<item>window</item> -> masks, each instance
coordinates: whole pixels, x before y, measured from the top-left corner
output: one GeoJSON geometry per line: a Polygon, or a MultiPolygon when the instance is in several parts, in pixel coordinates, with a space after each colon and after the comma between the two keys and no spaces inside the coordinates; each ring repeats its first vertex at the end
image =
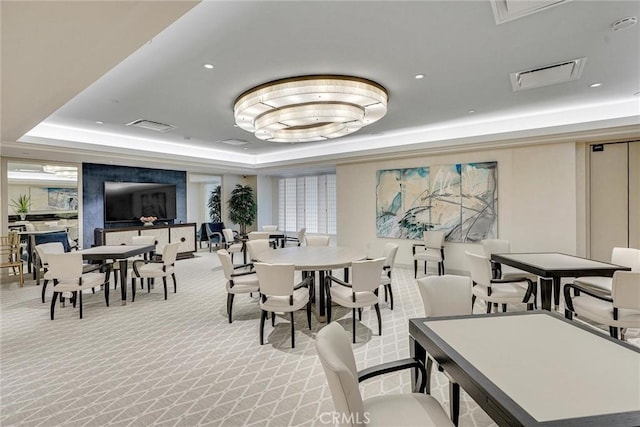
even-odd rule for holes
{"type": "Polygon", "coordinates": [[[284,231],[295,232],[305,226],[307,233],[336,234],[336,175],[322,175],[293,178],[283,178],[279,180],[279,228],[284,231]]]}

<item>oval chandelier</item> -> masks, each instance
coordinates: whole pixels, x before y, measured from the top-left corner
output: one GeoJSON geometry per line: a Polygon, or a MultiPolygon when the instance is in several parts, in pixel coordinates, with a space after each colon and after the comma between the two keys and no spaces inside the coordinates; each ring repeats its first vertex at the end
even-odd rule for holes
{"type": "Polygon", "coordinates": [[[253,133],[259,139],[272,142],[291,143],[319,141],[348,135],[382,118],[387,112],[388,94],[384,87],[370,80],[350,76],[330,75],[310,75],[277,80],[262,84],[243,93],[234,102],[234,115],[236,123],[240,128],[253,133]]]}

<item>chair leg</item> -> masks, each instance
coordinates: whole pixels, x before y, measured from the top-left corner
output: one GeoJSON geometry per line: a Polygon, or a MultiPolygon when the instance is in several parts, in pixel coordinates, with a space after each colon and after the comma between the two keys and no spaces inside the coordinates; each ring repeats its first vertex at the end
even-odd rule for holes
{"type": "Polygon", "coordinates": [[[77,297],[79,305],[79,318],[82,319],[83,317],[83,303],[82,305],[83,299],[83,291],[81,290],[77,292],[77,297]]]}
{"type": "Polygon", "coordinates": [[[332,311],[332,303],[330,291],[330,287],[326,285],[326,309],[327,323],[328,325],[331,321],[332,311]]]}
{"type": "Polygon", "coordinates": [[[272,327],[275,327],[276,314],[277,313],[273,312],[272,311],[271,316],[272,327]]]}
{"type": "Polygon", "coordinates": [[[292,348],[295,348],[295,335],[294,312],[292,311],[290,312],[291,330],[291,342],[292,348]]]}
{"type": "Polygon", "coordinates": [[[377,302],[374,306],[376,313],[378,321],[379,336],[383,335],[382,334],[381,320],[381,316],[380,312],[379,305],[377,302]]]}
{"type": "Polygon", "coordinates": [[[417,260],[414,260],[414,278],[417,278],[417,260]]]}
{"type": "Polygon", "coordinates": [[[229,323],[232,323],[232,307],[234,298],[234,294],[230,293],[228,293],[227,300],[227,309],[228,319],[229,323]]]}
{"type": "Polygon", "coordinates": [[[492,308],[493,304],[491,302],[487,301],[486,303],[487,307],[487,314],[491,313],[492,308]]]}
{"type": "Polygon", "coordinates": [[[167,283],[166,276],[163,276],[163,280],[164,294],[164,299],[167,300],[167,283]]]}
{"type": "Polygon", "coordinates": [[[172,277],[174,286],[174,293],[177,293],[177,284],[176,280],[175,273],[172,273],[172,277]]]}
{"type": "Polygon", "coordinates": [[[502,304],[502,312],[506,312],[507,310],[507,304],[502,304]]]}
{"type": "Polygon", "coordinates": [[[387,290],[387,286],[385,284],[384,289],[384,301],[387,302],[388,298],[387,290]]]}
{"type": "Polygon", "coordinates": [[[352,332],[353,338],[353,343],[356,343],[356,310],[354,307],[352,310],[352,324],[353,334],[352,332]]]}
{"type": "Polygon", "coordinates": [[[427,263],[425,260],[424,265],[424,274],[427,275],[427,263]]]}
{"type": "Polygon", "coordinates": [[[76,307],[78,299],[78,293],[76,290],[74,293],[73,291],[72,304],[73,308],[77,308],[76,307]]]}
{"type": "Polygon", "coordinates": [[[472,298],[471,309],[473,313],[473,308],[475,304],[476,296],[474,295],[472,295],[472,298]]]}
{"type": "Polygon", "coordinates": [[[618,328],[613,326],[610,326],[609,328],[610,336],[613,338],[617,339],[618,337],[618,328]]]}
{"type": "Polygon", "coordinates": [[[309,329],[311,330],[311,302],[310,300],[307,304],[307,317],[309,329]]]}
{"type": "Polygon", "coordinates": [[[55,309],[56,301],[58,297],[59,292],[55,292],[54,290],[53,294],[50,311],[50,316],[51,320],[54,320],[54,313],[55,309]]]}
{"type": "Polygon", "coordinates": [[[450,415],[452,422],[454,426],[458,426],[459,421],[460,399],[460,387],[458,383],[450,381],[449,386],[450,410],[450,415]]]}
{"type": "Polygon", "coordinates": [[[264,341],[264,325],[266,318],[266,313],[268,313],[264,310],[261,310],[260,329],[260,345],[263,345],[264,341]]]}
{"type": "Polygon", "coordinates": [[[42,299],[42,303],[45,303],[45,292],[48,282],[48,280],[44,280],[42,288],[42,293],[41,297],[42,299]]]}
{"type": "Polygon", "coordinates": [[[385,293],[387,288],[388,288],[390,304],[390,309],[393,310],[394,302],[392,289],[391,284],[387,284],[389,285],[385,285],[385,293]]]}
{"type": "Polygon", "coordinates": [[[426,361],[426,365],[425,369],[426,373],[425,384],[426,388],[425,389],[426,394],[430,395],[431,387],[431,373],[433,365],[433,361],[431,357],[427,356],[426,361]]]}
{"type": "MultiPolygon", "coordinates": [[[[136,301],[135,300],[136,292],[137,285],[136,284],[136,279],[134,278],[132,278],[132,302],[136,301]]],[[[141,282],[142,283],[144,279],[140,278],[141,282]]]]}
{"type": "Polygon", "coordinates": [[[358,308],[358,318],[360,322],[362,319],[362,308],[358,308]]]}

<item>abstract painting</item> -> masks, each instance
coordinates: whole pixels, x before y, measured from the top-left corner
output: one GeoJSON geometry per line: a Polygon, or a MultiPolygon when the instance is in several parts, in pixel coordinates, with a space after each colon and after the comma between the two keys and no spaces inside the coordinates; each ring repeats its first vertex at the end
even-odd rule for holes
{"type": "Polygon", "coordinates": [[[497,162],[485,162],[401,169],[377,170],[376,211],[377,237],[421,239],[424,230],[445,230],[446,241],[461,242],[473,242],[497,236],[497,162]]]}

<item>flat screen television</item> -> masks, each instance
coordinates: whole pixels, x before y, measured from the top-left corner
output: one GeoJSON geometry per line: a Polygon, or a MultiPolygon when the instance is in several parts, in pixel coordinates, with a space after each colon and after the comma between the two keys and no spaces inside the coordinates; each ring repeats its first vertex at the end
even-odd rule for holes
{"type": "Polygon", "coordinates": [[[150,183],[114,182],[104,182],[104,203],[105,223],[126,222],[136,222],[143,216],[155,216],[159,221],[176,220],[176,184],[150,183]]]}

